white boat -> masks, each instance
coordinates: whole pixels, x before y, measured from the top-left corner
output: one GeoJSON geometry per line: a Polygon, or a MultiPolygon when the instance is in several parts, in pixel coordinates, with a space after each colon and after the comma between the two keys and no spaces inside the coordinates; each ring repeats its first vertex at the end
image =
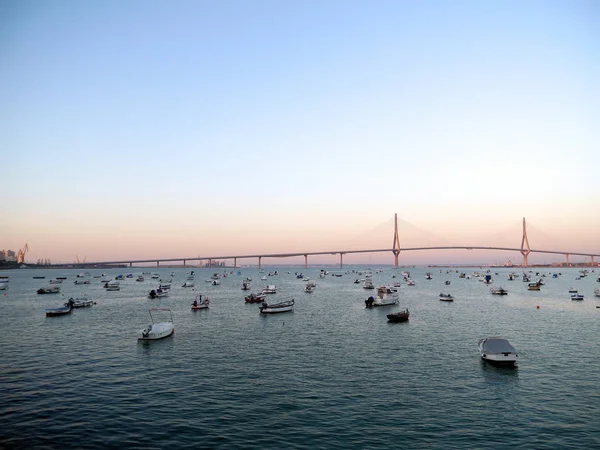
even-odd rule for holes
{"type": "Polygon", "coordinates": [[[7,290],[9,287],[8,283],[0,283],[0,290],[7,290]]]}
{"type": "Polygon", "coordinates": [[[82,297],[74,298],[69,298],[68,302],[71,306],[73,308],[77,308],[90,307],[96,304],[96,302],[90,299],[86,296],[82,297]]]}
{"type": "Polygon", "coordinates": [[[166,290],[172,289],[171,288],[171,284],[169,283],[159,283],[159,289],[166,290]]]}
{"type": "Polygon", "coordinates": [[[249,290],[251,289],[251,285],[250,281],[247,280],[243,281],[243,282],[241,290],[249,290]]]}
{"type": "Polygon", "coordinates": [[[596,297],[600,297],[600,288],[596,288],[594,291],[594,293],[596,297]]]}
{"type": "Polygon", "coordinates": [[[171,336],[174,332],[172,313],[170,309],[162,308],[151,308],[149,312],[151,319],[151,324],[149,324],[147,328],[141,331],[141,335],[137,340],[157,340],[171,336]],[[159,312],[168,312],[170,316],[170,321],[166,320],[159,322],[155,321],[153,314],[157,314],[159,312]]]}
{"type": "Polygon", "coordinates": [[[268,314],[281,313],[286,312],[293,311],[294,305],[295,303],[293,299],[292,300],[270,305],[264,301],[260,307],[260,314],[268,314]]]}
{"type": "Polygon", "coordinates": [[[505,339],[501,337],[488,337],[480,340],[478,346],[481,353],[481,358],[486,361],[494,365],[505,366],[514,366],[518,360],[518,355],[516,349],[505,339]]]}
{"type": "Polygon", "coordinates": [[[571,296],[571,300],[576,300],[581,301],[579,300],[584,300],[584,295],[582,294],[572,294],[571,296]]]}
{"type": "Polygon", "coordinates": [[[91,281],[89,280],[76,280],[75,279],[74,284],[79,285],[91,284],[91,281]]]}
{"type": "Polygon", "coordinates": [[[41,288],[37,290],[37,294],[55,294],[60,293],[60,287],[58,286],[51,286],[53,287],[41,288]]]}
{"type": "Polygon", "coordinates": [[[194,281],[187,280],[187,281],[183,283],[182,287],[194,287],[195,285],[194,281]]]}
{"type": "Polygon", "coordinates": [[[307,283],[304,289],[305,292],[308,293],[313,293],[316,288],[316,285],[313,283],[309,283],[311,282],[307,283]]]}
{"type": "Polygon", "coordinates": [[[578,293],[578,290],[574,288],[570,288],[568,292],[571,293],[576,293],[574,294],[578,293]]]}
{"type": "Polygon", "coordinates": [[[277,290],[275,285],[269,285],[264,289],[263,289],[262,293],[267,294],[276,294],[277,290]]]}
{"type": "Polygon", "coordinates": [[[454,301],[454,297],[450,294],[439,293],[439,300],[441,301],[452,302],[454,301]]]}
{"type": "Polygon", "coordinates": [[[145,280],[143,276],[144,275],[139,275],[136,279],[137,282],[144,282],[145,280]]]}
{"type": "Polygon", "coordinates": [[[212,280],[216,280],[220,279],[220,275],[217,273],[213,273],[213,275],[211,277],[212,280]]]}
{"type": "Polygon", "coordinates": [[[214,286],[220,285],[221,283],[222,282],[218,279],[213,279],[211,283],[214,286]]]}
{"type": "Polygon", "coordinates": [[[408,279],[407,284],[409,286],[415,286],[416,284],[414,280],[410,279],[408,279]]]}
{"type": "Polygon", "coordinates": [[[375,287],[373,284],[371,279],[370,278],[366,278],[363,284],[363,288],[366,289],[375,289],[375,287]]]}

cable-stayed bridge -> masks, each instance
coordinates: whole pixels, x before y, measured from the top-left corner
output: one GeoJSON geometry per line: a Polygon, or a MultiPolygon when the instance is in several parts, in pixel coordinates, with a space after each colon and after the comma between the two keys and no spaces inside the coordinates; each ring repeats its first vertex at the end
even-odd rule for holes
{"type": "Polygon", "coordinates": [[[398,268],[398,259],[401,252],[441,250],[488,250],[514,252],[520,252],[523,258],[523,266],[528,267],[528,256],[532,253],[556,254],[565,256],[568,266],[570,255],[590,257],[592,267],[595,263],[594,258],[600,258],[600,254],[590,253],[584,253],[575,251],[535,249],[530,248],[527,233],[527,228],[525,218],[523,218],[523,234],[520,248],[512,247],[464,245],[401,247],[399,238],[397,214],[394,216],[394,234],[392,248],[377,248],[353,250],[338,250],[276,253],[258,253],[239,255],[219,255],[173,258],[137,259],[89,262],[72,264],[73,267],[82,266],[88,267],[95,265],[102,266],[115,265],[154,264],[158,267],[163,263],[183,262],[184,267],[189,261],[195,261],[228,260],[233,261],[233,267],[238,267],[238,260],[256,259],[260,269],[263,258],[277,258],[304,257],[304,266],[308,267],[308,256],[335,255],[339,256],[339,265],[343,268],[343,256],[349,254],[374,253],[391,253],[394,257],[394,266],[398,268]]]}

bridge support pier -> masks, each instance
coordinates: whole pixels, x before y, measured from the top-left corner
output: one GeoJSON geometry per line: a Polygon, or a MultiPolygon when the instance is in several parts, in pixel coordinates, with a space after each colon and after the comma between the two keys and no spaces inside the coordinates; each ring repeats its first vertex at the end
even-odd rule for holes
{"type": "Polygon", "coordinates": [[[569,260],[569,254],[565,254],[566,258],[566,261],[568,267],[570,265],[569,260]]]}
{"type": "Polygon", "coordinates": [[[306,253],[304,256],[304,268],[306,269],[308,267],[307,260],[308,255],[306,253]]]}
{"type": "Polygon", "coordinates": [[[260,270],[262,268],[261,263],[262,258],[260,255],[258,258],[258,264],[260,270]]]}
{"type": "Polygon", "coordinates": [[[130,269],[132,266],[132,262],[130,262],[129,265],[130,269]]]}
{"type": "Polygon", "coordinates": [[[526,225],[526,221],[524,217],[523,219],[523,231],[521,249],[520,251],[523,256],[523,265],[524,267],[528,267],[528,262],[527,258],[528,256],[531,252],[527,236],[526,225]]]}
{"type": "Polygon", "coordinates": [[[158,260],[156,263],[156,267],[158,268],[160,264],[160,263],[158,260]]]}
{"type": "Polygon", "coordinates": [[[592,254],[591,259],[591,266],[594,267],[594,257],[592,254]]]}
{"type": "Polygon", "coordinates": [[[234,269],[237,268],[237,258],[234,257],[234,266],[233,264],[234,269]]]}
{"type": "Polygon", "coordinates": [[[395,219],[394,217],[395,227],[394,231],[393,250],[392,250],[394,257],[394,264],[395,268],[398,268],[398,257],[400,253],[400,247],[398,231],[397,216],[396,212],[395,215],[395,219]]]}
{"type": "Polygon", "coordinates": [[[184,258],[183,262],[183,266],[185,269],[186,265],[186,261],[184,258]]]}
{"type": "Polygon", "coordinates": [[[343,253],[340,253],[340,268],[343,268],[343,253]]]}

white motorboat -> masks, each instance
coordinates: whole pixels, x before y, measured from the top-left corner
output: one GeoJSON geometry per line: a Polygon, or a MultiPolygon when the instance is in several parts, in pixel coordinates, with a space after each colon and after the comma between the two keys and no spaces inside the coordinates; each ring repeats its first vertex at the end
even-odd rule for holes
{"type": "Polygon", "coordinates": [[[144,282],[145,280],[143,276],[144,275],[139,275],[136,279],[137,282],[144,282]]]}
{"type": "Polygon", "coordinates": [[[187,280],[187,281],[183,283],[182,287],[194,287],[195,285],[194,281],[187,280]]]}
{"type": "Polygon", "coordinates": [[[268,285],[262,292],[265,294],[276,294],[277,290],[275,285],[268,285]]]}
{"type": "Polygon", "coordinates": [[[567,291],[570,293],[576,293],[574,294],[578,293],[578,289],[575,288],[571,288],[567,291]]]}
{"type": "Polygon", "coordinates": [[[439,300],[442,301],[448,302],[452,302],[454,301],[454,297],[450,294],[439,293],[439,300]]]}
{"type": "Polygon", "coordinates": [[[79,285],[87,285],[91,284],[91,281],[89,280],[76,280],[75,279],[74,284],[79,285]]]}
{"type": "Polygon", "coordinates": [[[596,297],[600,297],[600,288],[596,288],[594,291],[594,293],[596,297]]]}
{"type": "Polygon", "coordinates": [[[171,336],[174,332],[172,313],[170,309],[162,308],[151,308],[149,312],[151,319],[151,324],[149,324],[147,328],[141,331],[141,335],[137,340],[157,340],[171,336]],[[170,321],[166,320],[159,322],[155,321],[153,314],[154,312],[155,316],[159,312],[168,312],[170,316],[170,321]]]}
{"type": "Polygon", "coordinates": [[[96,302],[90,299],[86,296],[75,298],[70,298],[68,301],[72,308],[77,308],[90,307],[96,304],[96,302]]]}
{"type": "Polygon", "coordinates": [[[501,337],[488,337],[480,340],[478,346],[481,353],[481,358],[486,361],[494,365],[505,366],[514,366],[518,360],[518,355],[516,349],[505,339],[501,337]]]}
{"type": "Polygon", "coordinates": [[[388,306],[398,305],[399,301],[397,296],[390,295],[390,296],[386,295],[382,297],[378,296],[376,297],[370,296],[365,302],[365,307],[368,308],[388,306]]]}
{"type": "Polygon", "coordinates": [[[293,311],[294,305],[295,303],[293,298],[292,300],[274,304],[269,305],[267,302],[263,302],[260,307],[260,314],[270,314],[288,312],[293,311]]]}
{"type": "Polygon", "coordinates": [[[410,279],[408,279],[407,284],[409,286],[415,286],[416,284],[414,280],[410,279]]]}
{"type": "Polygon", "coordinates": [[[221,283],[222,282],[218,279],[213,279],[211,283],[214,286],[220,285],[221,283]]]}
{"type": "Polygon", "coordinates": [[[153,299],[162,297],[166,297],[168,295],[169,291],[168,289],[163,289],[159,288],[155,290],[154,289],[149,292],[148,297],[148,298],[153,299]]]}
{"type": "Polygon", "coordinates": [[[585,295],[577,293],[579,294],[572,294],[571,296],[571,300],[575,300],[580,301],[584,300],[584,296],[585,295]]]}
{"type": "Polygon", "coordinates": [[[375,287],[373,284],[371,279],[370,278],[366,278],[363,284],[363,288],[366,289],[375,289],[375,287]]]}
{"type": "Polygon", "coordinates": [[[310,283],[307,283],[304,289],[305,292],[308,293],[312,293],[315,291],[316,287],[317,286],[313,283],[309,282],[310,283]]]}

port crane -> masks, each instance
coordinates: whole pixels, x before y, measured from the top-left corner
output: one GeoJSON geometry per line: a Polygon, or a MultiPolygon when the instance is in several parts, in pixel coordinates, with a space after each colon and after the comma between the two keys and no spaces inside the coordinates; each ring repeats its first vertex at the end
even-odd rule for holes
{"type": "Polygon", "coordinates": [[[84,257],[83,261],[80,261],[78,256],[76,256],[77,262],[78,264],[85,263],[87,259],[87,256],[84,257]]]}
{"type": "Polygon", "coordinates": [[[27,242],[24,247],[17,252],[16,257],[16,261],[19,265],[20,264],[24,263],[24,260],[26,252],[29,250],[27,242]]]}

